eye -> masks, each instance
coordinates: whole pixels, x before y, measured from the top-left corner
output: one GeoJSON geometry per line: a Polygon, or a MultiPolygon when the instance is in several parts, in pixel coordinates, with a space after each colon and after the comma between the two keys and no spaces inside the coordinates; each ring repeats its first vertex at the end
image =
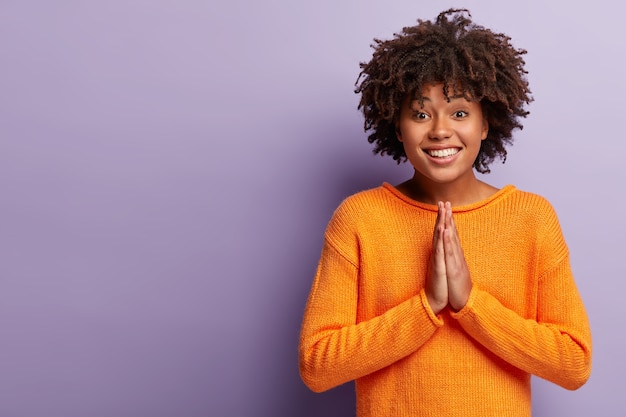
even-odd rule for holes
{"type": "Polygon", "coordinates": [[[458,110],[453,113],[453,117],[456,118],[463,118],[467,117],[468,113],[466,111],[462,110],[458,110]]]}
{"type": "Polygon", "coordinates": [[[413,111],[412,117],[414,118],[412,119],[419,121],[428,120],[429,116],[428,114],[420,111],[413,111]]]}

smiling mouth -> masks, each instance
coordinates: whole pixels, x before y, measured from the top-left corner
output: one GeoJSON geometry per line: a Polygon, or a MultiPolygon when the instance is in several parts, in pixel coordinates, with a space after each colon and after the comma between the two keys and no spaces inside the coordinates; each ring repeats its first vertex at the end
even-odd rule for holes
{"type": "Polygon", "coordinates": [[[452,156],[456,154],[460,151],[458,148],[445,148],[447,149],[427,150],[426,149],[426,153],[432,157],[439,158],[444,158],[452,156]]]}

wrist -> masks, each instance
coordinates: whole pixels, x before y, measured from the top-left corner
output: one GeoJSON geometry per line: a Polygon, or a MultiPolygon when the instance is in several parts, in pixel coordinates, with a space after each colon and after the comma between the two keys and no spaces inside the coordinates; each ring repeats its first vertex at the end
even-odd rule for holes
{"type": "Polygon", "coordinates": [[[426,296],[429,306],[433,313],[436,315],[440,314],[443,309],[447,306],[447,301],[443,301],[437,300],[432,297],[427,293],[426,296]]]}
{"type": "Polygon", "coordinates": [[[470,297],[471,291],[473,287],[471,281],[465,291],[461,294],[459,294],[455,297],[450,297],[450,307],[453,312],[457,313],[463,309],[467,304],[470,297]]]}

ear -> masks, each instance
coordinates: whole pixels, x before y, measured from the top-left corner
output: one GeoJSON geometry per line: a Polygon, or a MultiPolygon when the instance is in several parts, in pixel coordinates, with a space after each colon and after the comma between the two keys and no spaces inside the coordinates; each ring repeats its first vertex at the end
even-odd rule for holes
{"type": "Polygon", "coordinates": [[[483,118],[482,128],[481,135],[481,140],[485,140],[487,138],[489,130],[489,124],[487,118],[483,118]]]}
{"type": "Polygon", "coordinates": [[[396,136],[399,142],[403,142],[402,135],[400,128],[399,121],[396,121],[395,124],[395,130],[396,136]]]}

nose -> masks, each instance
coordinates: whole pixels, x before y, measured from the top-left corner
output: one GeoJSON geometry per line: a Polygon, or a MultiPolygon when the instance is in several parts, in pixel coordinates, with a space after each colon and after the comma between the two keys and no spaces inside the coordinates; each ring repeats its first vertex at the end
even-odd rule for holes
{"type": "Polygon", "coordinates": [[[429,134],[430,138],[434,140],[441,140],[449,138],[452,134],[451,130],[450,121],[445,117],[441,117],[437,116],[432,118],[431,124],[431,128],[429,134]]]}

